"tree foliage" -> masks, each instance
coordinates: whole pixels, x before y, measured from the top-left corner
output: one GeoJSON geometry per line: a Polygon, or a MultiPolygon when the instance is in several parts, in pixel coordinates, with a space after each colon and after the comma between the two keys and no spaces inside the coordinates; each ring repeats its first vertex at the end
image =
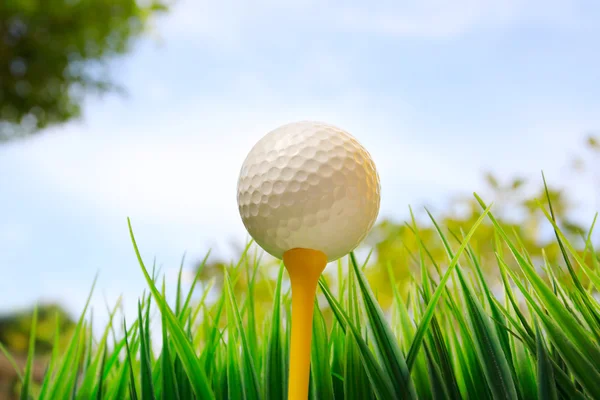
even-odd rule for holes
{"type": "MultiPolygon", "coordinates": [[[[65,336],[72,333],[75,323],[69,314],[59,305],[50,303],[38,307],[38,319],[36,333],[36,350],[40,355],[48,354],[52,349],[55,339],[56,331],[65,336]]],[[[17,311],[0,316],[0,344],[12,352],[18,354],[26,354],[28,347],[32,321],[33,310],[27,310],[23,311],[17,311]]]]}
{"type": "Polygon", "coordinates": [[[50,126],[65,123],[81,115],[84,96],[89,93],[102,93],[119,89],[109,75],[107,63],[116,56],[128,53],[133,43],[148,27],[151,16],[168,8],[158,0],[144,5],[138,0],[2,0],[0,4],[0,142],[30,135],[50,126]]]}

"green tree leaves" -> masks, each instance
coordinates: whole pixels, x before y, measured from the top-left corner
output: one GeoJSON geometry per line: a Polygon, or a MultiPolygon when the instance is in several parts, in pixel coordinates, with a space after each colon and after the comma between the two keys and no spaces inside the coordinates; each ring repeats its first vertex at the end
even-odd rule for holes
{"type": "Polygon", "coordinates": [[[131,48],[133,41],[145,32],[150,17],[167,9],[166,4],[158,0],[151,2],[140,2],[133,0],[3,0],[0,5],[0,143],[37,132],[43,128],[66,122],[80,115],[84,95],[88,93],[102,93],[118,89],[111,78],[106,63],[116,56],[126,54],[131,48]]]}

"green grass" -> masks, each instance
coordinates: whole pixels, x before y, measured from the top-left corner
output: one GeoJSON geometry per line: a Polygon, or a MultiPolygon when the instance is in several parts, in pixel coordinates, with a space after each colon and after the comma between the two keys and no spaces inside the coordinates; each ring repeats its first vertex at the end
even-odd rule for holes
{"type": "MultiPolygon", "coordinates": [[[[326,306],[315,304],[310,389],[310,399],[532,399],[600,399],[600,305],[595,297],[600,289],[598,258],[587,234],[585,251],[575,249],[558,227],[551,208],[540,205],[553,229],[564,258],[560,266],[530,258],[515,232],[505,232],[488,207],[477,195],[482,214],[469,232],[451,232],[432,221],[448,256],[444,266],[434,262],[421,241],[417,255],[422,270],[408,282],[408,296],[393,284],[393,305],[383,310],[366,277],[367,260],[358,260],[353,253],[337,263],[337,279],[321,277],[319,295],[326,306]],[[495,231],[497,281],[486,280],[478,253],[469,241],[480,223],[493,223],[495,231]],[[329,309],[333,318],[326,318],[323,309],[329,309]]],[[[178,282],[175,305],[167,304],[164,284],[143,262],[130,225],[132,244],[150,292],[138,302],[137,320],[116,320],[117,305],[111,312],[111,321],[100,338],[92,341],[86,306],[67,350],[53,353],[44,382],[35,385],[30,377],[34,351],[32,340],[26,371],[18,371],[22,380],[21,398],[63,399],[285,399],[288,365],[290,298],[286,272],[281,264],[276,284],[271,286],[272,304],[268,310],[257,310],[254,288],[261,262],[246,251],[238,264],[224,270],[221,296],[209,302],[205,291],[199,301],[192,301],[193,286],[184,294],[178,282]],[[239,276],[246,276],[249,283],[241,296],[234,289],[239,276]],[[150,332],[153,315],[161,324],[160,332],[150,332]],[[160,313],[150,313],[154,306],[160,313]]],[[[403,266],[385,266],[391,282],[395,282],[394,271],[403,266]]],[[[413,233],[419,238],[417,224],[413,224],[413,233]]]]}

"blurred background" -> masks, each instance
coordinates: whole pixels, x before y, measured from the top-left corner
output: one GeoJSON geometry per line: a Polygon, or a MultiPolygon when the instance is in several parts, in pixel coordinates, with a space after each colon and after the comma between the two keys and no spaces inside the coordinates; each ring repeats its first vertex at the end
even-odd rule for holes
{"type": "MultiPolygon", "coordinates": [[[[100,331],[107,320],[107,304],[113,306],[121,295],[124,315],[135,319],[136,303],[146,286],[131,245],[126,218],[130,217],[143,256],[150,266],[153,260],[166,276],[168,290],[175,285],[182,256],[184,282],[189,286],[202,259],[212,249],[200,280],[219,279],[219,267],[238,259],[248,238],[238,214],[236,200],[237,174],[248,151],[266,132],[288,122],[307,119],[328,122],[349,131],[371,152],[381,176],[382,200],[379,221],[363,248],[374,250],[369,275],[385,306],[391,285],[382,266],[390,262],[400,283],[416,271],[416,237],[406,226],[412,206],[422,237],[431,249],[431,256],[443,263],[446,258],[424,211],[425,205],[444,227],[468,230],[481,211],[471,195],[474,191],[495,204],[494,213],[526,238],[524,245],[537,257],[544,246],[551,261],[559,256],[544,216],[536,209],[535,199],[543,198],[542,169],[563,228],[576,240],[588,232],[600,200],[600,145],[596,138],[600,124],[600,23],[600,3],[593,0],[483,0],[383,2],[244,1],[26,0],[0,1],[0,344],[23,360],[33,303],[41,304],[38,350],[42,356],[51,346],[57,314],[66,333],[83,308],[96,274],[98,279],[91,303],[95,327],[100,331]]],[[[475,236],[483,258],[492,257],[492,230],[484,224],[475,236]]],[[[11,386],[15,375],[0,354],[0,385],[11,386]]],[[[487,272],[494,275],[494,263],[484,264],[487,272]]]]}

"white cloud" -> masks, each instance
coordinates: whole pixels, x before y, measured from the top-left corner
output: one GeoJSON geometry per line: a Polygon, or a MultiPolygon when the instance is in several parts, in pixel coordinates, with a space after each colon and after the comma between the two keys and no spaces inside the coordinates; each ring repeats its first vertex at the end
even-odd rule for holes
{"type": "MultiPolygon", "coordinates": [[[[178,35],[200,37],[210,40],[218,40],[219,44],[230,42],[237,42],[244,31],[268,31],[278,24],[284,18],[299,16],[312,5],[321,5],[313,0],[290,0],[283,3],[271,0],[260,0],[249,2],[234,0],[226,0],[218,2],[202,0],[182,0],[175,3],[171,15],[167,16],[165,23],[168,31],[178,35]]],[[[271,34],[277,34],[273,30],[271,34]]]]}
{"type": "Polygon", "coordinates": [[[350,1],[339,1],[324,3],[307,0],[276,2],[269,0],[249,2],[234,0],[219,2],[188,0],[175,5],[173,12],[165,21],[168,33],[206,39],[207,43],[232,44],[257,35],[285,35],[291,27],[301,33],[306,30],[322,30],[334,32],[346,31],[381,34],[396,36],[437,38],[454,37],[476,29],[502,26],[523,22],[536,22],[575,27],[586,16],[581,5],[587,1],[547,0],[460,0],[451,2],[440,0],[385,1],[374,3],[350,1]]]}
{"type": "Polygon", "coordinates": [[[341,25],[352,30],[410,37],[454,37],[468,32],[475,29],[494,27],[527,21],[542,22],[561,25],[570,21],[575,12],[574,2],[559,0],[541,2],[537,0],[507,0],[503,1],[485,0],[462,0],[450,2],[442,0],[428,0],[405,3],[401,5],[396,2],[388,2],[386,6],[380,8],[372,7],[350,7],[339,10],[341,25]]]}

